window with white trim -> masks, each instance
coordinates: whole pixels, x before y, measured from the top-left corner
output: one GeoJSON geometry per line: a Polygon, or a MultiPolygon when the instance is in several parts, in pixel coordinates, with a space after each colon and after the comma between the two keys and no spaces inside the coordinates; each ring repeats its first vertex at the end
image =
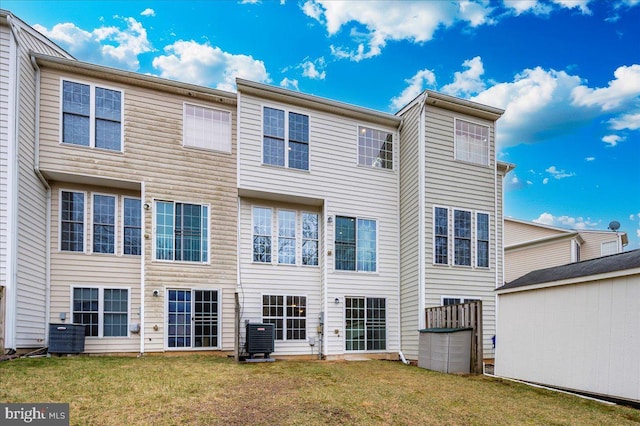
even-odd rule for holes
{"type": "Polygon", "coordinates": [[[442,306],[445,306],[457,304],[482,300],[478,298],[463,297],[459,297],[443,296],[441,298],[441,302],[442,306]]]}
{"type": "Polygon", "coordinates": [[[274,324],[275,334],[276,340],[306,340],[306,309],[307,301],[305,296],[263,295],[263,323],[270,324],[274,324]]]}
{"type": "Polygon", "coordinates": [[[129,310],[129,290],[118,288],[86,287],[72,287],[73,297],[73,323],[78,324],[85,325],[85,335],[92,337],[128,337],[129,310]]]}
{"type": "Polygon", "coordinates": [[[302,213],[302,265],[318,266],[319,236],[319,216],[315,213],[306,213],[302,213]]]}
{"type": "Polygon", "coordinates": [[[460,119],[455,119],[455,158],[454,159],[489,166],[489,127],[460,119]]]}
{"type": "Polygon", "coordinates": [[[84,252],[84,232],[85,224],[84,220],[85,210],[85,196],[84,192],[60,191],[60,250],[65,251],[80,252],[84,252]]]}
{"type": "Polygon", "coordinates": [[[307,115],[291,112],[269,107],[263,107],[263,164],[267,164],[272,165],[303,170],[309,170],[309,118],[307,115]]]}
{"type": "Polygon", "coordinates": [[[65,143],[116,151],[122,151],[123,120],[122,91],[100,87],[95,85],[63,80],[62,85],[62,142],[65,143]]]}
{"type": "Polygon", "coordinates": [[[335,235],[335,270],[352,271],[376,272],[377,268],[377,221],[368,219],[362,219],[354,217],[336,216],[335,235]]]}
{"type": "Polygon", "coordinates": [[[142,223],[141,200],[139,199],[124,197],[123,202],[123,254],[128,255],[141,255],[141,235],[142,223]]]}
{"type": "Polygon", "coordinates": [[[232,137],[231,124],[231,112],[185,103],[184,105],[183,132],[183,142],[184,146],[192,147],[225,152],[231,152],[232,137]]]}
{"type": "Polygon", "coordinates": [[[448,256],[449,257],[448,249],[449,236],[449,228],[448,224],[449,220],[449,212],[448,208],[438,207],[434,207],[434,263],[439,264],[449,264],[448,256]]]}
{"type": "Polygon", "coordinates": [[[481,267],[489,267],[489,232],[490,234],[489,225],[489,214],[477,212],[476,215],[476,266],[481,267]]]}
{"type": "Polygon", "coordinates": [[[375,168],[389,169],[393,169],[393,134],[386,131],[369,128],[370,127],[358,126],[358,164],[375,168]]]}
{"type": "Polygon", "coordinates": [[[296,212],[287,210],[278,210],[278,264],[296,264],[296,212]]]}
{"type": "Polygon", "coordinates": [[[208,233],[209,223],[208,206],[204,205],[165,201],[156,201],[156,210],[155,260],[164,260],[198,262],[208,262],[208,233]]]}
{"type": "Polygon", "coordinates": [[[616,241],[608,241],[610,242],[605,242],[601,243],[601,256],[606,256],[618,253],[618,242],[616,241]]]}
{"type": "Polygon", "coordinates": [[[345,351],[377,351],[386,349],[386,299],[382,298],[345,297],[345,351]]]}
{"type": "Polygon", "coordinates": [[[93,217],[92,233],[93,241],[93,253],[115,254],[115,250],[116,244],[115,240],[116,230],[116,197],[111,195],[93,194],[93,201],[92,205],[93,217]]]}
{"type": "Polygon", "coordinates": [[[464,210],[454,210],[454,264],[462,266],[471,266],[471,243],[472,239],[471,216],[471,212],[464,210]]]}
{"type": "Polygon", "coordinates": [[[253,207],[253,224],[252,228],[253,236],[253,243],[252,247],[253,258],[253,262],[271,263],[272,259],[272,239],[271,235],[272,209],[261,207],[253,207]]]}

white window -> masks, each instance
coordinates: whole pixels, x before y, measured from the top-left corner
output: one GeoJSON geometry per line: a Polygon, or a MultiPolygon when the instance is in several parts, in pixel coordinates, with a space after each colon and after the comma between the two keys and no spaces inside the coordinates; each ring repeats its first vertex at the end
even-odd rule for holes
{"type": "Polygon", "coordinates": [[[271,263],[272,259],[272,239],[271,234],[272,212],[271,208],[255,207],[253,209],[253,225],[252,229],[253,239],[253,247],[252,251],[253,255],[253,262],[267,263],[271,263]]]}
{"type": "Polygon", "coordinates": [[[117,288],[87,287],[73,287],[72,292],[72,301],[73,323],[85,325],[85,335],[92,337],[127,337],[129,320],[129,289],[117,288]]]}
{"type": "Polygon", "coordinates": [[[82,83],[62,80],[61,88],[62,118],[61,135],[63,143],[92,147],[115,151],[122,151],[123,131],[123,118],[122,91],[82,83]]]}
{"type": "Polygon", "coordinates": [[[123,254],[128,255],[141,255],[141,235],[142,223],[141,200],[139,199],[124,197],[123,202],[123,254]]]}
{"type": "Polygon", "coordinates": [[[318,213],[302,213],[302,265],[318,266],[319,229],[318,213]]]}
{"type": "Polygon", "coordinates": [[[85,192],[62,191],[60,193],[60,251],[84,252],[85,221],[85,192]]]}
{"type": "Polygon", "coordinates": [[[481,267],[489,267],[489,235],[490,231],[489,224],[489,215],[486,213],[478,213],[476,215],[476,266],[481,267]]]}
{"type": "Polygon", "coordinates": [[[214,290],[168,289],[166,293],[166,311],[168,315],[166,338],[165,344],[168,349],[214,348],[219,347],[220,309],[220,291],[214,290]]]}
{"type": "Polygon", "coordinates": [[[489,127],[459,119],[455,119],[455,159],[468,162],[489,166],[489,127]]]}
{"type": "Polygon", "coordinates": [[[471,211],[461,210],[454,210],[454,264],[462,266],[471,266],[471,244],[472,238],[471,215],[471,211]]]}
{"type": "Polygon", "coordinates": [[[605,256],[615,254],[619,253],[618,252],[618,245],[617,241],[608,241],[610,242],[605,242],[601,243],[601,256],[605,256]]]}
{"type": "Polygon", "coordinates": [[[231,132],[231,113],[229,112],[190,104],[184,104],[184,116],[183,120],[184,126],[183,142],[184,146],[199,148],[230,153],[232,141],[231,132]]]}
{"type": "Polygon", "coordinates": [[[93,194],[92,213],[92,234],[93,242],[92,253],[115,254],[116,242],[116,197],[111,195],[93,194]]]}
{"type": "Polygon", "coordinates": [[[307,301],[305,296],[263,295],[263,323],[270,324],[274,324],[275,334],[276,340],[306,340],[306,309],[307,301]]]}
{"type": "Polygon", "coordinates": [[[482,300],[478,298],[465,297],[445,296],[441,296],[441,305],[444,306],[452,305],[462,303],[463,303],[482,300]]]}
{"type": "Polygon", "coordinates": [[[278,212],[278,264],[296,264],[296,211],[280,210],[278,212]]]}
{"type": "Polygon", "coordinates": [[[155,244],[155,260],[167,260],[197,262],[208,262],[208,231],[209,223],[208,206],[204,205],[162,201],[156,201],[156,208],[155,223],[156,227],[155,244]]]}
{"type": "Polygon", "coordinates": [[[386,349],[386,298],[345,297],[345,351],[378,351],[386,349]]]}
{"type": "Polygon", "coordinates": [[[434,263],[447,265],[449,262],[449,252],[448,248],[449,236],[449,212],[448,208],[440,207],[434,207],[434,263]]]}
{"type": "Polygon", "coordinates": [[[358,164],[376,168],[393,169],[393,133],[361,126],[358,129],[358,164]]]}
{"type": "Polygon", "coordinates": [[[377,264],[377,220],[363,219],[352,217],[336,216],[335,235],[335,270],[352,271],[376,272],[377,264]]]}
{"type": "Polygon", "coordinates": [[[303,170],[309,170],[309,116],[293,112],[287,113],[283,110],[268,107],[264,107],[263,112],[263,164],[267,164],[272,165],[303,170]]]}

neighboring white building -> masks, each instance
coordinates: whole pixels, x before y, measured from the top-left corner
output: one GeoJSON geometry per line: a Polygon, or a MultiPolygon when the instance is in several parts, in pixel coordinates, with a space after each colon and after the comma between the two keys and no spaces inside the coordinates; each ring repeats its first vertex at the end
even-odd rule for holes
{"type": "Polygon", "coordinates": [[[607,397],[628,400],[640,404],[640,250],[627,252],[560,266],[533,271],[497,289],[499,307],[495,365],[496,375],[607,397]]]}

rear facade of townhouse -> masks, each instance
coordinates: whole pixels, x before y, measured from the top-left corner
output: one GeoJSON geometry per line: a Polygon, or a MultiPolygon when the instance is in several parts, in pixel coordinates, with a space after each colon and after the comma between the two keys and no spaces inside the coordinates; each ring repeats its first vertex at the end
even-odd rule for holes
{"type": "Polygon", "coordinates": [[[475,299],[484,301],[485,356],[491,356],[491,337],[495,328],[494,290],[502,280],[502,178],[511,166],[495,162],[494,126],[501,110],[427,91],[395,115],[240,79],[235,94],[161,79],[32,51],[20,69],[34,85],[27,115],[33,118],[33,136],[21,138],[19,145],[29,151],[30,181],[2,193],[13,191],[34,202],[18,204],[16,214],[40,239],[18,232],[15,239],[33,248],[15,259],[19,269],[38,265],[39,276],[27,283],[25,274],[3,275],[2,329],[6,348],[22,351],[48,346],[48,323],[85,324],[85,353],[155,353],[204,350],[222,354],[243,353],[246,323],[273,323],[276,336],[274,355],[334,359],[358,357],[396,359],[400,353],[417,360],[418,329],[424,327],[424,308],[475,299]]]}

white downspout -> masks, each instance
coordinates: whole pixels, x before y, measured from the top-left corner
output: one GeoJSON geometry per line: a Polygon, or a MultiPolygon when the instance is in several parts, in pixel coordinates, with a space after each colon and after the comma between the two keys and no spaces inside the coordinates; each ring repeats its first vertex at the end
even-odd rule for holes
{"type": "Polygon", "coordinates": [[[35,83],[36,87],[35,100],[35,118],[34,116],[35,127],[34,171],[46,190],[46,207],[45,240],[45,336],[45,342],[48,346],[49,331],[48,322],[50,321],[51,309],[50,303],[51,299],[51,243],[51,188],[45,177],[42,174],[39,167],[40,125],[40,102],[41,72],[33,55],[30,60],[35,71],[35,83]]]}
{"type": "Polygon", "coordinates": [[[426,327],[425,312],[426,301],[425,300],[426,294],[425,271],[426,260],[425,247],[426,239],[425,214],[426,191],[425,186],[426,170],[425,172],[426,152],[425,127],[426,123],[425,104],[429,94],[425,91],[420,106],[419,133],[419,284],[418,307],[419,311],[418,324],[419,329],[423,329],[426,327]]]}
{"type": "Polygon", "coordinates": [[[19,88],[18,75],[19,44],[17,30],[13,22],[12,16],[8,14],[7,19],[12,35],[9,54],[9,72],[8,81],[14,84],[9,86],[7,133],[8,138],[7,149],[7,199],[8,203],[7,210],[7,248],[6,271],[7,281],[5,285],[5,349],[16,350],[16,305],[17,283],[17,258],[18,240],[17,236],[18,192],[18,95],[19,88]]]}
{"type": "MultiPolygon", "coordinates": [[[[141,192],[140,196],[141,200],[141,218],[142,216],[141,225],[141,253],[140,276],[140,305],[139,309],[140,323],[140,356],[144,355],[145,349],[145,292],[146,288],[145,283],[146,279],[145,274],[146,252],[146,237],[145,239],[146,231],[146,214],[149,210],[144,209],[144,205],[146,202],[146,186],[144,180],[141,183],[141,192]]],[[[153,210],[150,208],[151,214],[153,214],[153,210]]]]}

